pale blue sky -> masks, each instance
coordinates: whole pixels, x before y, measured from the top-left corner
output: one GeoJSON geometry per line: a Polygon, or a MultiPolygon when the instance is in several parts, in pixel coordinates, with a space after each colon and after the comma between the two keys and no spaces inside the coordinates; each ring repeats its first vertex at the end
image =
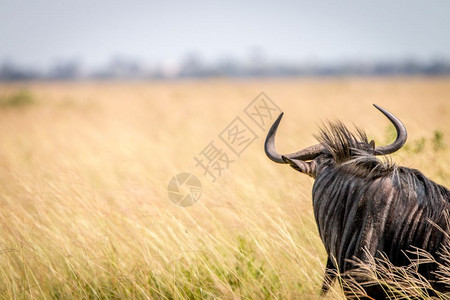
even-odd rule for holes
{"type": "Polygon", "coordinates": [[[450,58],[450,1],[282,1],[191,1],[71,0],[0,0],[0,61],[8,58],[14,62],[28,65],[47,66],[59,60],[79,58],[85,65],[93,66],[107,62],[113,56],[118,54],[138,58],[145,62],[179,61],[189,52],[197,52],[207,60],[215,60],[229,55],[244,59],[255,47],[261,49],[269,60],[303,62],[309,60],[319,61],[389,59],[412,57],[422,59],[429,59],[437,57],[450,58]]]}

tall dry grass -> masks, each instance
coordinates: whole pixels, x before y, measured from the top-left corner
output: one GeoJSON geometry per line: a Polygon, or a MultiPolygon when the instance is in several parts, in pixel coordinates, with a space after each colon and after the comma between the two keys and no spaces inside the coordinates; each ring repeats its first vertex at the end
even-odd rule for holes
{"type": "MultiPolygon", "coordinates": [[[[262,90],[286,112],[278,138],[279,151],[291,151],[311,144],[322,120],[338,118],[349,124],[357,124],[380,144],[390,137],[389,123],[370,104],[377,103],[399,116],[409,129],[409,141],[406,149],[393,156],[394,162],[419,169],[438,182],[450,187],[450,79],[395,79],[283,80],[201,81],[122,83],[36,83],[23,85],[0,84],[0,294],[2,298],[70,299],[91,298],[115,299],[134,298],[178,299],[191,298],[257,299],[261,298],[318,299],[324,269],[325,253],[316,229],[311,203],[312,180],[285,166],[275,165],[266,159],[262,147],[265,132],[255,130],[259,137],[213,184],[195,164],[194,157],[228,125],[262,90]],[[202,182],[203,190],[201,200],[191,207],[180,208],[169,201],[166,188],[173,175],[184,171],[194,173],[202,182]]],[[[343,299],[340,287],[336,284],[326,298],[343,299]]]]}

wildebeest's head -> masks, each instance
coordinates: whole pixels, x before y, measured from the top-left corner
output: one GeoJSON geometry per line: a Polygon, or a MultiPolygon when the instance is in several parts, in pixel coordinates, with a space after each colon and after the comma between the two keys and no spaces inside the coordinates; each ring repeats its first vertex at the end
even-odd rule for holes
{"type": "MultiPolygon", "coordinates": [[[[392,144],[385,146],[376,146],[373,140],[369,142],[364,132],[358,129],[356,134],[349,131],[342,123],[338,123],[331,125],[329,129],[324,128],[318,138],[320,143],[290,154],[280,154],[276,151],[274,143],[277,129],[281,120],[283,113],[279,116],[270,129],[266,138],[265,145],[265,152],[270,159],[275,162],[285,164],[289,164],[295,169],[301,172],[309,175],[315,178],[320,172],[323,165],[331,162],[341,164],[348,160],[363,156],[364,158],[364,164],[370,164],[370,157],[375,159],[374,155],[386,155],[395,152],[403,146],[407,138],[407,132],[405,127],[398,118],[384,109],[374,104],[375,107],[379,110],[392,122],[396,129],[397,133],[397,138],[392,144]]],[[[374,160],[374,163],[378,162],[374,160]]]]}

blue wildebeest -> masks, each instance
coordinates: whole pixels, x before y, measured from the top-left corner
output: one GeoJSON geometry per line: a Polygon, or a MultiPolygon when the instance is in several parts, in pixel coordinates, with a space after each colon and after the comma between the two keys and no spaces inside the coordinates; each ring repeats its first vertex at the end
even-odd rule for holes
{"type": "MultiPolygon", "coordinates": [[[[371,258],[387,257],[394,266],[407,266],[413,258],[412,250],[423,249],[432,255],[435,261],[419,265],[418,272],[430,281],[434,289],[446,292],[450,290],[449,286],[437,280],[436,270],[439,263],[445,263],[440,254],[443,246],[448,243],[450,231],[449,219],[450,203],[450,191],[443,186],[435,183],[423,175],[420,171],[396,165],[387,161],[381,161],[375,156],[390,154],[400,149],[406,141],[407,135],[406,128],[399,119],[379,106],[375,105],[395,126],[398,138],[391,144],[386,146],[376,146],[373,140],[369,142],[364,132],[358,128],[354,134],[340,122],[333,123],[321,130],[318,137],[319,143],[294,153],[282,155],[275,150],[274,139],[283,114],[275,121],[268,133],[265,143],[265,153],[274,162],[288,164],[296,170],[309,175],[315,178],[312,194],[314,213],[320,236],[328,255],[322,292],[326,293],[338,273],[344,278],[352,278],[362,286],[368,296],[377,299],[388,298],[388,292],[380,285],[364,281],[364,277],[348,275],[358,267],[355,261],[365,263],[371,258]]],[[[349,298],[352,292],[344,287],[344,291],[349,298]]]]}

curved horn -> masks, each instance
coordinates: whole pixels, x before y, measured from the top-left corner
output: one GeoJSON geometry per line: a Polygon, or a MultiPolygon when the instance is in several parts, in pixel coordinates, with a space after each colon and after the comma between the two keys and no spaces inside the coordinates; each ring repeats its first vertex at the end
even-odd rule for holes
{"type": "Polygon", "coordinates": [[[275,162],[284,164],[288,163],[283,157],[290,159],[305,160],[311,160],[318,156],[324,148],[321,144],[317,144],[301,150],[297,152],[289,154],[282,155],[277,152],[275,148],[275,138],[277,129],[282,118],[284,113],[281,113],[271,127],[267,135],[265,142],[265,153],[271,160],[275,162]]]}
{"type": "Polygon", "coordinates": [[[405,143],[407,139],[407,132],[405,127],[399,119],[389,112],[375,104],[372,104],[380,111],[392,122],[396,129],[397,133],[397,137],[395,141],[391,144],[386,146],[379,146],[374,149],[374,155],[386,155],[394,152],[400,149],[405,143]]]}

